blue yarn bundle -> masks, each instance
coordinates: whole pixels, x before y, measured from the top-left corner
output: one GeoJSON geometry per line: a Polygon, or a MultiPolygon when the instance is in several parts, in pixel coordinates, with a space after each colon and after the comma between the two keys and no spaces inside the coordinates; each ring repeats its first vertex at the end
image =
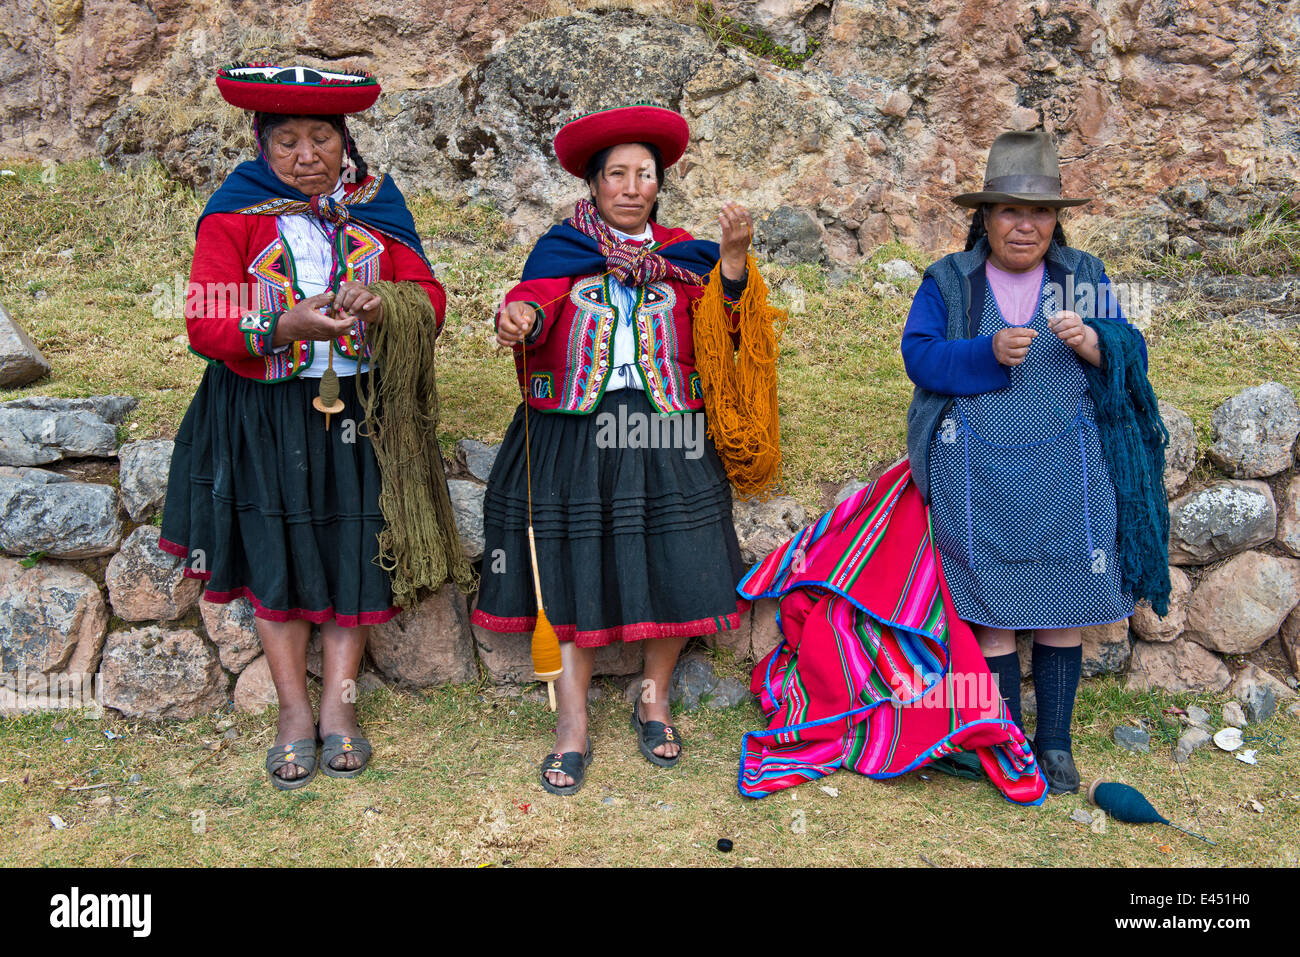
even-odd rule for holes
{"type": "Polygon", "coordinates": [[[1156,397],[1145,372],[1140,332],[1125,323],[1107,319],[1085,318],[1086,324],[1097,331],[1102,359],[1099,369],[1082,362],[1095,408],[1099,438],[1117,495],[1117,548],[1120,553],[1122,585],[1136,599],[1146,599],[1160,617],[1167,614],[1171,587],[1168,565],[1169,513],[1163,478],[1168,432],[1160,416],[1156,397]]]}
{"type": "Polygon", "coordinates": [[[1089,799],[1098,807],[1114,819],[1128,823],[1157,823],[1170,824],[1139,791],[1130,786],[1115,782],[1099,782],[1090,789],[1089,799]]]}
{"type": "Polygon", "coordinates": [[[1088,792],[1088,800],[1114,819],[1127,823],[1161,823],[1190,836],[1195,837],[1211,845],[1217,846],[1216,842],[1200,834],[1188,830],[1170,821],[1158,812],[1142,793],[1128,785],[1116,782],[1108,782],[1097,780],[1091,785],[1088,792]]]}

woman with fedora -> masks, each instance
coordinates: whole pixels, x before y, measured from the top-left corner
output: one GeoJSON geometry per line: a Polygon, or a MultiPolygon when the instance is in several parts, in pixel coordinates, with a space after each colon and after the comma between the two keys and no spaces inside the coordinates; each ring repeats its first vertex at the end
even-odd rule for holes
{"type": "Polygon", "coordinates": [[[671,721],[668,692],[675,662],[687,638],[739,626],[736,585],[744,571],[735,534],[727,475],[703,429],[703,394],[693,345],[691,310],[719,259],[723,302],[735,303],[746,288],[751,219],[745,208],[727,202],[719,216],[722,247],[658,223],[658,200],[664,174],[684,153],[690,135],[684,118],[670,109],[639,104],[585,115],[561,127],[553,143],[560,166],[587,185],[572,217],[542,236],[497,315],[498,343],[513,348],[523,397],[488,482],[484,511],[485,561],[474,623],[498,632],[530,632],[538,621],[527,545],[529,481],[544,608],[562,644],[563,675],[559,680],[556,746],[541,765],[541,786],[562,796],[578,791],[592,757],[585,705],[596,649],[615,642],[644,641],[644,690],[630,717],[642,755],[658,766],[675,765],[683,743],[671,721]],[[637,441],[637,427],[683,437],[686,441],[637,441]]]}
{"type": "Polygon", "coordinates": [[[1058,210],[1088,201],[1063,196],[1056,149],[1046,132],[1013,132],[998,136],[990,151],[983,191],[956,196],[955,203],[974,210],[965,251],[946,256],[927,269],[907,317],[901,345],[906,371],[916,387],[908,416],[909,459],[913,478],[929,501],[934,539],[956,610],[971,626],[1015,721],[1021,723],[1016,630],[1034,630],[1033,673],[1037,704],[1035,752],[1053,794],[1077,791],[1079,780],[1071,752],[1070,723],[1081,666],[1081,627],[1125,620],[1133,612],[1134,596],[1159,599],[1168,592],[1166,541],[1158,529],[1163,504],[1163,431],[1145,375],[1146,351],[1142,335],[1122,318],[1101,261],[1067,245],[1058,210]]]}
{"type": "Polygon", "coordinates": [[[279,699],[278,734],[265,763],[274,787],[300,789],[321,769],[327,776],[352,777],[364,770],[372,750],[357,725],[349,687],[357,676],[369,626],[397,615],[387,572],[378,563],[380,473],[357,392],[357,377],[370,367],[367,328],[385,318],[386,302],[370,287],[377,282],[412,284],[427,300],[427,320],[440,326],[446,298],[426,259],[409,210],[391,178],[369,174],[343,119],[374,104],[381,88],[370,75],[258,64],[233,64],[217,71],[216,83],[226,101],[251,112],[258,157],[234,168],[199,216],[186,323],[192,350],[210,361],[175,440],[159,547],[186,559],[185,575],[204,580],[208,602],[248,597],[279,699]],[[318,721],[308,696],[306,658],[312,623],[321,626],[323,681],[318,721]]]}

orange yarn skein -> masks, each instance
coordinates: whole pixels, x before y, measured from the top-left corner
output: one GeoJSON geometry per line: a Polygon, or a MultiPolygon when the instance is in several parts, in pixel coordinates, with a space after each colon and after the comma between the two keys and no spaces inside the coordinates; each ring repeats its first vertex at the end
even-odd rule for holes
{"type": "Polygon", "coordinates": [[[733,324],[728,321],[722,295],[720,263],[714,267],[703,295],[695,304],[692,322],[696,364],[701,380],[709,432],[732,485],[742,498],[767,499],[780,483],[781,462],[780,433],[776,378],[778,344],[788,319],[788,313],[768,304],[768,291],[751,253],[747,255],[748,283],[733,312],[739,334],[739,344],[732,341],[733,324]]]}

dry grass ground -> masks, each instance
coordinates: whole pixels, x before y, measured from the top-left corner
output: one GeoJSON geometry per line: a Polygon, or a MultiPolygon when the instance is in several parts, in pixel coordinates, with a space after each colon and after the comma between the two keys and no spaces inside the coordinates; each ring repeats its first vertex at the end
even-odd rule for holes
{"type": "MultiPolygon", "coordinates": [[[[302,791],[286,795],[269,788],[261,765],[274,733],[274,716],[215,718],[157,726],[71,715],[43,715],[0,721],[0,860],[14,864],[561,864],[719,864],[718,837],[735,841],[731,864],[1064,865],[1268,865],[1300,863],[1300,728],[1283,716],[1268,727],[1289,739],[1251,768],[1213,750],[1198,753],[1182,772],[1171,765],[1167,746],[1141,756],[1118,751],[1109,738],[1114,725],[1194,698],[1127,694],[1107,680],[1084,686],[1076,719],[1078,761],[1085,776],[1119,777],[1142,789],[1166,815],[1218,840],[1216,849],[1168,830],[1110,824],[1101,835],[1069,819],[1082,797],[1055,799],[1037,811],[1009,805],[990,786],[932,775],[877,783],[843,773],[830,779],[836,798],[811,785],[755,803],[736,794],[735,777],[740,736],[762,724],[755,706],[680,716],[689,758],[673,772],[654,769],[637,754],[616,688],[592,707],[598,755],[583,793],[566,801],[544,794],[534,783],[537,763],[550,746],[550,719],[539,704],[468,686],[417,695],[382,690],[362,698],[361,720],[379,747],[372,770],[356,782],[321,778],[302,791]],[[238,733],[218,751],[204,750],[230,730],[238,733]],[[804,833],[791,827],[802,811],[804,833]]],[[[123,439],[173,435],[201,373],[203,363],[185,350],[183,319],[158,304],[187,274],[199,201],[151,169],[119,175],[85,162],[54,168],[3,162],[17,175],[0,177],[0,300],[31,334],[54,366],[52,377],[2,397],[124,392],[142,399],[123,439]]],[[[881,293],[876,263],[900,256],[923,268],[926,258],[915,249],[888,246],[846,276],[807,266],[764,268],[774,299],[793,312],[780,363],[787,490],[816,511],[824,484],[862,475],[901,454],[910,388],[896,347],[915,282],[881,293]]],[[[517,401],[511,361],[491,345],[488,321],[499,293],[517,278],[524,256],[493,212],[416,194],[410,204],[450,297],[439,372],[444,448],[463,436],[498,441],[517,401]]],[[[1296,337],[1206,321],[1190,299],[1164,308],[1146,327],[1157,393],[1190,413],[1204,441],[1214,406],[1245,386],[1274,378],[1300,391],[1296,337]]],[[[1284,221],[1240,255],[1275,262],[1293,235],[1284,221]]],[[[1152,274],[1171,275],[1165,264],[1137,263],[1152,274]]],[[[743,674],[741,667],[719,659],[719,673],[743,674]]]]}
{"type": "MultiPolygon", "coordinates": [[[[568,800],[545,794],[535,782],[537,761],[550,749],[552,720],[542,704],[464,685],[418,695],[379,689],[360,699],[361,722],[378,748],[371,770],[346,782],[320,776],[300,792],[278,793],[266,783],[262,759],[275,734],[272,715],[156,725],[48,714],[0,722],[0,860],[12,865],[510,865],[529,866],[584,865],[1169,866],[1279,866],[1300,864],[1300,775],[1294,719],[1276,719],[1265,728],[1286,736],[1280,756],[1264,752],[1251,768],[1210,747],[1181,769],[1172,764],[1167,745],[1138,756],[1111,744],[1111,728],[1137,714],[1156,715],[1175,698],[1128,694],[1106,679],[1085,684],[1075,719],[1076,755],[1084,776],[1123,780],[1139,788],[1171,820],[1216,840],[1215,848],[1165,827],[1107,822],[1102,834],[1072,820],[1071,812],[1087,806],[1081,795],[1050,799],[1041,809],[1012,806],[988,784],[918,773],[877,783],[847,772],[754,802],[735,790],[739,740],[762,723],[754,705],[679,715],[688,755],[675,770],[654,769],[636,750],[618,687],[591,706],[596,756],[583,791],[568,800]],[[725,859],[715,848],[722,836],[735,843],[725,859]],[[238,736],[212,751],[232,729],[238,736]]],[[[719,672],[739,674],[741,668],[720,660],[719,672]]]]}

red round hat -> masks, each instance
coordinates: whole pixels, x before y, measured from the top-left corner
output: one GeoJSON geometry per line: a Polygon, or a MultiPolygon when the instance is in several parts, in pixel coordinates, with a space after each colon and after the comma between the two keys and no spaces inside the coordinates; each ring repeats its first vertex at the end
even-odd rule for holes
{"type": "Polygon", "coordinates": [[[635,104],[585,114],[566,123],[557,133],[554,140],[554,149],[561,166],[575,177],[584,178],[588,160],[596,153],[608,147],[626,143],[648,142],[655,145],[661,152],[664,168],[672,166],[682,157],[689,141],[689,127],[684,117],[671,109],[649,104],[635,104]]]}
{"type": "Polygon", "coordinates": [[[373,105],[382,89],[372,74],[263,63],[232,63],[217,70],[216,83],[223,98],[234,106],[251,111],[295,115],[332,115],[357,113],[373,105]]]}

